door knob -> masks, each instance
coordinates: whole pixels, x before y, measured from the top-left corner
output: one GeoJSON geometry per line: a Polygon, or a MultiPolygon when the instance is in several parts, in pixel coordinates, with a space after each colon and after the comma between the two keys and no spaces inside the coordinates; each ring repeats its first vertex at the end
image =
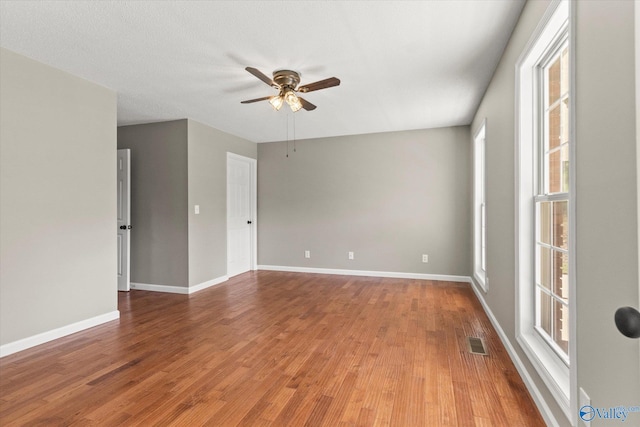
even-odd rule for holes
{"type": "Polygon", "coordinates": [[[121,230],[125,230],[128,228],[124,225],[123,225],[119,227],[121,230]]]}
{"type": "Polygon", "coordinates": [[[252,224],[252,222],[253,221],[249,220],[248,219],[247,224],[252,224]]]}
{"type": "Polygon", "coordinates": [[[614,320],[619,331],[624,335],[630,338],[640,338],[640,312],[632,307],[620,307],[615,313],[614,320]]]}

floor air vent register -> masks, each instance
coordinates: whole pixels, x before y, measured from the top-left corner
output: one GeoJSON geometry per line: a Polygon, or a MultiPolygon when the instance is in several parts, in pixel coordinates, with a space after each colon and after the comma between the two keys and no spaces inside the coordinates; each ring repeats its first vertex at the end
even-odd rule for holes
{"type": "Polygon", "coordinates": [[[484,355],[488,355],[485,345],[484,340],[480,338],[474,337],[467,337],[467,341],[468,349],[471,354],[484,355]]]}

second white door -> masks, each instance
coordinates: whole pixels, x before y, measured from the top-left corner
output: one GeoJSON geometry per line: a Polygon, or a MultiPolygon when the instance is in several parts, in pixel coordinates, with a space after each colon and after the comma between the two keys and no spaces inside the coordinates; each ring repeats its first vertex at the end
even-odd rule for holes
{"type": "Polygon", "coordinates": [[[233,154],[228,152],[227,159],[227,275],[231,277],[245,272],[255,268],[254,239],[255,231],[255,182],[256,160],[233,154]]]}
{"type": "Polygon", "coordinates": [[[117,224],[118,228],[117,233],[117,282],[119,291],[130,291],[130,231],[131,227],[130,220],[130,149],[119,149],[117,152],[117,224]]]}

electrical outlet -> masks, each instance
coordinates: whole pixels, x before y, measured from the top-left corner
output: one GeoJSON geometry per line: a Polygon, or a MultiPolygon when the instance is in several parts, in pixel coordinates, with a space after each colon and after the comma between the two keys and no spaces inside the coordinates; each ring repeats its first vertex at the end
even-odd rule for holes
{"type": "Polygon", "coordinates": [[[354,252],[350,252],[352,251],[348,252],[348,259],[350,260],[354,260],[354,252]]]}
{"type": "Polygon", "coordinates": [[[311,257],[310,252],[309,250],[305,250],[304,254],[305,258],[309,259],[311,257]]]}
{"type": "Polygon", "coordinates": [[[423,254],[422,257],[422,262],[424,263],[428,263],[428,254],[423,254]]]}

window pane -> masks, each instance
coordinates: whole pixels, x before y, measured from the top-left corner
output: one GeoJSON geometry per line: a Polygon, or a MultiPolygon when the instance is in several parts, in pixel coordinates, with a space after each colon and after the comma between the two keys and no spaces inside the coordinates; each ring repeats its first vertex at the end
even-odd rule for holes
{"type": "Polygon", "coordinates": [[[542,87],[543,92],[537,102],[538,114],[533,120],[534,128],[542,129],[537,143],[533,178],[538,178],[534,187],[535,219],[535,275],[534,279],[535,299],[535,316],[537,329],[548,341],[556,352],[563,357],[568,353],[569,325],[569,281],[568,260],[569,218],[568,214],[569,186],[569,144],[574,143],[570,140],[569,99],[569,54],[567,43],[553,52],[550,60],[537,76],[542,87]]]}
{"type": "Polygon", "coordinates": [[[547,244],[551,244],[551,232],[552,228],[551,221],[551,202],[542,202],[538,204],[539,208],[538,217],[538,241],[547,244]]]}
{"type": "Polygon", "coordinates": [[[542,246],[538,246],[538,272],[537,283],[541,286],[547,289],[551,289],[551,263],[552,265],[551,251],[550,249],[542,246]]]}
{"type": "Polygon", "coordinates": [[[567,249],[568,239],[568,214],[567,209],[568,201],[557,201],[553,203],[553,246],[560,248],[567,249]]]}
{"type": "Polygon", "coordinates": [[[562,100],[559,106],[560,114],[560,128],[559,143],[565,143],[569,142],[569,107],[568,105],[569,101],[568,97],[562,100]]]}
{"type": "Polygon", "coordinates": [[[539,325],[551,338],[551,310],[552,300],[551,296],[542,291],[538,289],[539,317],[539,325]]]}
{"type": "Polygon", "coordinates": [[[562,186],[561,191],[569,193],[569,148],[568,144],[564,144],[561,149],[561,166],[562,182],[562,186]]]}
{"type": "Polygon", "coordinates": [[[567,254],[557,251],[552,251],[553,261],[553,293],[558,297],[568,300],[568,259],[567,254]]]}
{"type": "Polygon", "coordinates": [[[554,323],[553,339],[563,351],[566,354],[568,354],[569,325],[569,310],[568,306],[556,300],[553,301],[554,323]]]}
{"type": "Polygon", "coordinates": [[[559,99],[561,94],[561,71],[560,56],[551,65],[548,69],[548,75],[547,73],[548,83],[548,101],[550,105],[559,99]]]}
{"type": "Polygon", "coordinates": [[[561,174],[561,152],[559,149],[548,154],[547,159],[548,163],[547,164],[547,178],[548,182],[547,187],[549,193],[557,193],[561,192],[562,175],[561,174]]]}
{"type": "Polygon", "coordinates": [[[568,50],[567,46],[563,51],[561,55],[561,93],[564,94],[568,92],[569,88],[569,65],[568,50]]]}
{"type": "Polygon", "coordinates": [[[547,149],[550,150],[557,147],[561,144],[562,124],[562,108],[561,106],[565,103],[560,103],[551,109],[548,113],[548,143],[549,145],[547,149]]]}

